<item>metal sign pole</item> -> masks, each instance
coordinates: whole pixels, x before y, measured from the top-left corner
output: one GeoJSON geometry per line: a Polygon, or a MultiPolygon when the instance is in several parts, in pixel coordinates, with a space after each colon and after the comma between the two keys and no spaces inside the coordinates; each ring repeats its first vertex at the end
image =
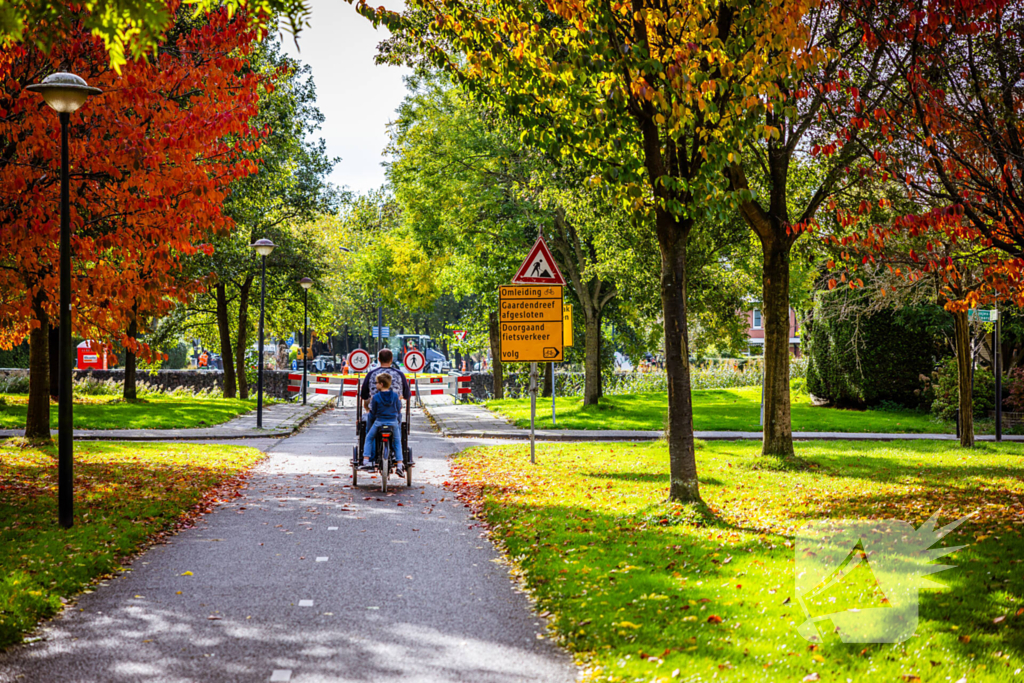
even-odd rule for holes
{"type": "Polygon", "coordinates": [[[995,380],[995,441],[1002,441],[1002,404],[1001,359],[1000,355],[1001,331],[1001,323],[997,308],[994,332],[993,357],[993,361],[995,380]]]}
{"type": "Polygon", "coordinates": [[[765,372],[763,367],[762,370],[761,393],[760,414],[759,424],[763,429],[764,423],[764,392],[765,372]]]}
{"type": "Polygon", "coordinates": [[[556,411],[555,400],[556,396],[555,387],[555,366],[554,362],[551,363],[552,371],[551,391],[552,393],[552,422],[553,426],[556,426],[556,411]]]}
{"type": "Polygon", "coordinates": [[[537,388],[537,362],[531,362],[530,381],[531,408],[530,425],[530,446],[531,464],[536,464],[535,453],[535,422],[536,410],[537,388]]]}

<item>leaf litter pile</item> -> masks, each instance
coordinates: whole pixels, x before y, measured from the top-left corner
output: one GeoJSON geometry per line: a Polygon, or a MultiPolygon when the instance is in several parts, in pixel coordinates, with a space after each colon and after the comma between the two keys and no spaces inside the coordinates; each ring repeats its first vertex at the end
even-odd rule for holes
{"type": "Polygon", "coordinates": [[[223,499],[241,495],[236,491],[243,482],[241,476],[264,456],[259,450],[246,447],[156,443],[116,443],[92,442],[75,444],[75,525],[66,531],[57,525],[57,459],[55,446],[35,447],[22,440],[10,440],[0,445],[0,647],[18,642],[40,619],[54,614],[67,599],[93,582],[121,569],[120,562],[168,534],[192,525],[192,520],[223,499]]]}
{"type": "MultiPolygon", "coordinates": [[[[466,451],[454,461],[451,485],[473,507],[496,544],[504,550],[558,642],[576,653],[590,680],[625,681],[945,681],[1024,680],[1024,447],[1017,444],[983,444],[968,452],[949,442],[861,442],[804,443],[798,445],[799,466],[785,467],[759,457],[760,442],[698,443],[698,463],[704,507],[668,503],[668,453],[665,443],[540,445],[535,467],[530,465],[527,446],[497,446],[466,451]],[[807,616],[795,596],[794,532],[812,519],[901,519],[918,527],[937,510],[942,525],[974,512],[974,516],[934,546],[968,546],[935,562],[956,567],[930,576],[933,582],[919,592],[919,618],[912,637],[899,644],[842,643],[829,620],[817,622],[824,642],[808,642],[795,631],[807,616]]],[[[878,603],[859,607],[883,607],[888,601],[871,578],[872,590],[859,596],[878,603]]],[[[825,613],[848,609],[843,599],[825,613]]]]}

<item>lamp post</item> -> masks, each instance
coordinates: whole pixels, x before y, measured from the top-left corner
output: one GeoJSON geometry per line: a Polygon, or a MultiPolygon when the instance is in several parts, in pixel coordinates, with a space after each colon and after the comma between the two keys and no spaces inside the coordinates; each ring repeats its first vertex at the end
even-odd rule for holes
{"type": "Polygon", "coordinates": [[[58,363],[59,393],[58,418],[58,518],[61,527],[70,528],[73,524],[73,435],[72,376],[73,352],[71,340],[71,263],[69,185],[69,155],[68,132],[70,114],[77,110],[89,96],[101,93],[100,89],[88,86],[83,78],[71,73],[59,72],[46,77],[42,83],[27,86],[27,90],[41,94],[47,105],[58,112],[61,129],[61,166],[59,268],[60,291],[59,296],[59,340],[58,363]]]}
{"type": "Polygon", "coordinates": [[[262,237],[250,246],[261,256],[261,289],[260,312],[258,335],[258,360],[257,397],[257,428],[262,429],[263,386],[264,364],[264,323],[266,259],[277,246],[271,241],[262,237]]]}
{"type": "Polygon", "coordinates": [[[303,370],[302,391],[303,405],[307,405],[307,368],[308,360],[306,352],[306,348],[309,344],[308,337],[308,291],[314,283],[313,280],[307,277],[303,277],[299,282],[304,291],[304,319],[303,342],[303,370]]]}

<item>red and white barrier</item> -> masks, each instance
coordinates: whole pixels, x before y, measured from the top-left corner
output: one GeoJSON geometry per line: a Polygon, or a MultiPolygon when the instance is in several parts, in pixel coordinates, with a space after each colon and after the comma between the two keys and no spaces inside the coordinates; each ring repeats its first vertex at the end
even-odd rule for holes
{"type": "MultiPolygon", "coordinates": [[[[469,385],[470,376],[453,375],[443,376],[414,376],[409,378],[411,394],[415,396],[451,395],[455,396],[472,393],[469,385]]],[[[357,397],[362,378],[319,375],[308,375],[307,393],[335,396],[340,394],[345,397],[357,397]]],[[[296,394],[302,392],[302,373],[290,373],[288,391],[296,394]]]]}

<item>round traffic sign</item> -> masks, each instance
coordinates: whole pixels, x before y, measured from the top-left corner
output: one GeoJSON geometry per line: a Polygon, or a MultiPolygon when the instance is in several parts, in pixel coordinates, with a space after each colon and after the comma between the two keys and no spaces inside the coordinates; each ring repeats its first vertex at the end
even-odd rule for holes
{"type": "Polygon", "coordinates": [[[371,358],[368,352],[362,349],[356,349],[350,353],[347,359],[347,362],[351,370],[358,373],[363,372],[371,365],[371,358]]]}
{"type": "Polygon", "coordinates": [[[426,363],[425,357],[423,353],[417,350],[410,350],[405,353],[404,360],[403,362],[407,371],[415,373],[420,372],[424,367],[426,363]]]}

